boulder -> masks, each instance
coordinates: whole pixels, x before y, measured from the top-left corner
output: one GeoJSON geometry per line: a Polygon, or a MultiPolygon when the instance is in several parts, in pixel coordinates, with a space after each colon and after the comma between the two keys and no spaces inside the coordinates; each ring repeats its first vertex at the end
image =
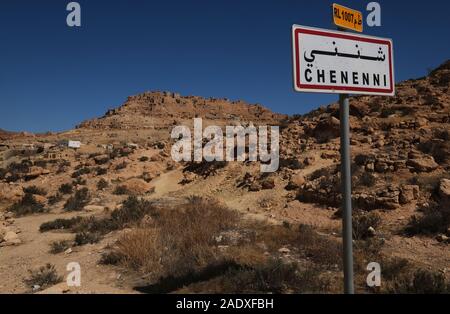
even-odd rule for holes
{"type": "Polygon", "coordinates": [[[106,163],[110,160],[110,156],[106,154],[102,154],[102,155],[95,156],[94,159],[95,163],[98,164],[102,164],[106,163]]]}
{"type": "Polygon", "coordinates": [[[442,198],[450,198],[450,180],[448,179],[443,179],[440,181],[439,190],[439,196],[442,198]]]}
{"type": "Polygon", "coordinates": [[[415,185],[405,185],[400,189],[399,202],[403,205],[411,203],[413,201],[418,199],[420,190],[419,186],[415,185]]]}
{"type": "Polygon", "coordinates": [[[375,171],[375,167],[374,163],[368,163],[365,167],[366,171],[369,172],[373,172],[375,171]]]}
{"type": "Polygon", "coordinates": [[[373,237],[376,236],[376,231],[372,226],[370,227],[369,227],[367,231],[369,235],[369,236],[373,237]]]}
{"type": "Polygon", "coordinates": [[[24,195],[24,193],[22,187],[8,184],[0,184],[0,201],[11,202],[11,203],[19,201],[24,195]]]}
{"type": "Polygon", "coordinates": [[[3,237],[3,241],[0,245],[3,246],[7,246],[16,245],[21,243],[21,241],[16,233],[12,231],[7,231],[5,235],[3,237]]]}
{"type": "Polygon", "coordinates": [[[444,235],[440,235],[436,237],[436,239],[438,242],[445,243],[450,243],[450,238],[448,236],[444,235]]]}
{"type": "Polygon", "coordinates": [[[323,143],[327,142],[332,139],[338,138],[340,135],[340,122],[337,118],[333,117],[329,117],[328,119],[321,120],[316,126],[313,131],[313,135],[317,140],[319,143],[323,143]]]}
{"type": "Polygon", "coordinates": [[[440,182],[438,193],[439,197],[440,197],[441,203],[446,204],[449,206],[450,206],[450,180],[446,179],[442,179],[440,182]]]}
{"type": "Polygon", "coordinates": [[[420,172],[429,172],[433,171],[439,167],[439,165],[437,164],[432,156],[422,156],[421,158],[411,159],[408,161],[407,165],[413,168],[415,171],[420,172]]]}
{"type": "Polygon", "coordinates": [[[299,174],[296,174],[292,176],[286,188],[288,190],[295,190],[299,188],[304,185],[306,181],[303,175],[299,174]]]}

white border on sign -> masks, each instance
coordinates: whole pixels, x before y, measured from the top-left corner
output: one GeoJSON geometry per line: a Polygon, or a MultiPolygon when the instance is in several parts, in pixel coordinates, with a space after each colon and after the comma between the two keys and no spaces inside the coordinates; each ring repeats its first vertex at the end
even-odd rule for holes
{"type": "Polygon", "coordinates": [[[391,96],[395,96],[395,84],[394,47],[392,39],[359,34],[360,33],[346,32],[317,28],[294,24],[292,27],[292,49],[293,71],[293,76],[294,90],[297,92],[326,93],[337,94],[369,95],[391,96]],[[390,70],[392,74],[392,85],[393,89],[391,93],[371,91],[356,91],[350,87],[346,90],[326,89],[318,89],[298,88],[296,81],[297,79],[297,66],[296,51],[297,47],[295,45],[296,40],[295,35],[295,30],[300,29],[310,30],[332,34],[350,36],[357,38],[362,38],[376,40],[381,40],[390,42],[391,46],[391,68],[390,70]]]}

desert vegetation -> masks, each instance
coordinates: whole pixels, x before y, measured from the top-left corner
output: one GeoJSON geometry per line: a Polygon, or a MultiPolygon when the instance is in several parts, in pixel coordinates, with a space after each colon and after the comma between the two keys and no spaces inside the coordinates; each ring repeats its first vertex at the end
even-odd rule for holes
{"type": "Polygon", "coordinates": [[[24,282],[34,291],[42,290],[48,287],[56,284],[62,281],[64,279],[58,275],[55,266],[51,264],[47,264],[35,270],[30,270],[28,278],[24,279],[24,282]]]}
{"type": "Polygon", "coordinates": [[[13,213],[17,216],[22,216],[39,213],[43,213],[48,211],[48,209],[44,207],[44,205],[37,201],[34,195],[29,193],[26,193],[22,198],[22,199],[14,204],[10,207],[7,210],[13,213]]]}

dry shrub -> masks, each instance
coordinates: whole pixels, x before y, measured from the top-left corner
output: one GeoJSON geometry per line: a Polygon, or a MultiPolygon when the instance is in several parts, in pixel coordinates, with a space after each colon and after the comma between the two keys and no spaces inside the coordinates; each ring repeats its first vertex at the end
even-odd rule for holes
{"type": "Polygon", "coordinates": [[[204,178],[208,178],[209,176],[213,176],[217,174],[218,170],[225,168],[227,166],[227,162],[225,161],[217,161],[209,162],[203,161],[201,162],[188,162],[184,169],[183,168],[183,172],[189,172],[194,173],[204,178]]]}
{"type": "Polygon", "coordinates": [[[327,266],[331,266],[340,268],[342,263],[342,247],[341,243],[335,240],[328,239],[327,237],[320,235],[310,226],[304,225],[300,225],[298,232],[297,246],[300,250],[304,250],[305,254],[315,263],[319,265],[327,266]]]}
{"type": "Polygon", "coordinates": [[[270,251],[275,252],[279,249],[286,246],[295,248],[306,257],[319,265],[328,267],[337,265],[340,267],[342,260],[342,245],[338,242],[318,234],[311,226],[305,225],[301,225],[297,227],[264,225],[254,226],[258,230],[257,241],[262,242],[267,245],[270,251]]]}
{"type": "Polygon", "coordinates": [[[59,192],[56,193],[56,194],[49,197],[48,200],[48,205],[54,205],[63,200],[63,195],[59,192]]]}
{"type": "Polygon", "coordinates": [[[163,211],[156,221],[161,232],[161,238],[167,250],[163,257],[163,263],[166,267],[169,274],[175,276],[181,276],[205,266],[212,262],[216,261],[216,254],[214,246],[214,237],[222,231],[232,228],[235,224],[237,220],[237,214],[220,205],[216,201],[207,200],[197,197],[192,197],[189,201],[180,211],[175,210],[163,211]]]}
{"type": "Polygon", "coordinates": [[[75,239],[74,241],[77,246],[80,246],[88,244],[94,244],[100,241],[101,240],[101,236],[99,233],[89,232],[81,232],[76,234],[75,239]]]}
{"type": "Polygon", "coordinates": [[[244,267],[254,267],[258,265],[264,264],[267,260],[267,256],[264,255],[264,251],[260,248],[252,244],[246,244],[239,246],[233,246],[228,248],[224,253],[224,258],[228,260],[233,260],[238,264],[244,267]]]}
{"type": "Polygon", "coordinates": [[[102,178],[98,181],[97,185],[97,189],[99,190],[103,190],[106,189],[109,185],[107,181],[103,178],[102,178]]]}
{"type": "Polygon", "coordinates": [[[26,193],[21,200],[14,204],[8,208],[8,211],[13,212],[17,217],[29,215],[39,213],[43,213],[48,212],[48,209],[44,207],[41,203],[38,202],[32,194],[26,193]]]}
{"type": "Polygon", "coordinates": [[[73,171],[72,178],[74,178],[74,179],[79,177],[83,175],[89,174],[91,173],[91,169],[87,167],[83,167],[79,169],[77,169],[74,173],[73,171]]]}
{"type": "Polygon", "coordinates": [[[126,233],[120,237],[116,244],[117,245],[116,252],[119,254],[116,254],[117,259],[125,266],[134,270],[146,273],[151,273],[153,272],[159,274],[162,270],[161,260],[160,256],[164,253],[164,249],[161,245],[161,243],[158,230],[153,228],[138,228],[126,233]]]}
{"type": "Polygon", "coordinates": [[[40,232],[45,232],[53,230],[62,230],[69,229],[80,223],[83,219],[83,218],[78,216],[70,219],[58,219],[48,222],[41,224],[40,228],[40,232]]]}
{"type": "Polygon", "coordinates": [[[296,263],[286,263],[279,259],[272,259],[253,268],[246,268],[232,269],[221,277],[219,284],[222,293],[274,293],[278,294],[285,293],[310,293],[327,291],[328,283],[322,279],[320,271],[312,267],[304,270],[300,269],[296,263]]]}
{"type": "Polygon", "coordinates": [[[374,212],[369,212],[369,213],[361,211],[355,211],[352,218],[353,237],[355,240],[359,240],[366,239],[372,236],[371,232],[369,230],[370,226],[375,229],[381,224],[381,217],[378,213],[374,212]]]}
{"type": "Polygon", "coordinates": [[[113,192],[113,194],[118,195],[127,195],[131,194],[131,193],[126,186],[122,185],[119,185],[118,187],[117,185],[113,192]]]}
{"type": "Polygon", "coordinates": [[[413,274],[409,273],[397,278],[389,284],[387,291],[390,293],[399,294],[450,294],[450,283],[446,282],[444,274],[438,272],[420,269],[413,274]]]}
{"type": "Polygon", "coordinates": [[[430,208],[422,209],[423,213],[422,217],[413,216],[410,220],[408,225],[406,226],[405,231],[406,234],[412,236],[421,234],[424,235],[432,235],[438,233],[446,233],[450,225],[450,207],[445,204],[433,204],[430,208]]]}
{"type": "Polygon", "coordinates": [[[40,290],[56,284],[62,281],[64,279],[58,275],[55,266],[51,264],[46,264],[46,266],[43,266],[36,270],[29,270],[30,277],[23,280],[29,287],[33,288],[38,287],[34,290],[40,290]]]}
{"type": "Polygon", "coordinates": [[[75,192],[75,195],[70,197],[67,201],[64,206],[64,210],[69,211],[81,211],[89,202],[91,198],[89,191],[87,188],[83,188],[75,192]]]}
{"type": "Polygon", "coordinates": [[[355,241],[354,248],[354,262],[355,272],[360,273],[365,277],[367,276],[367,272],[366,268],[369,263],[375,261],[382,261],[381,251],[384,244],[384,242],[377,238],[369,238],[365,240],[355,241]]]}
{"type": "Polygon", "coordinates": [[[115,251],[110,251],[103,253],[99,262],[99,264],[104,265],[117,265],[122,262],[123,258],[124,258],[123,255],[122,255],[115,251]]]}
{"type": "Polygon", "coordinates": [[[52,254],[56,254],[61,253],[65,251],[70,248],[73,244],[72,241],[66,240],[62,240],[60,241],[55,241],[50,244],[51,247],[50,252],[52,254]]]}
{"type": "Polygon", "coordinates": [[[141,229],[123,236],[119,242],[118,253],[125,256],[126,265],[143,272],[151,272],[156,275],[177,277],[186,276],[216,261],[220,258],[214,243],[214,237],[223,231],[235,226],[238,217],[236,213],[222,206],[216,202],[197,197],[191,197],[187,204],[176,209],[161,210],[154,218],[153,226],[147,229],[141,229]],[[162,266],[157,267],[155,263],[162,266]]]}
{"type": "Polygon", "coordinates": [[[59,192],[63,194],[72,194],[73,190],[73,185],[70,183],[64,183],[66,184],[62,184],[59,188],[59,192]]]}
{"type": "Polygon", "coordinates": [[[77,245],[81,245],[98,242],[106,234],[113,231],[120,230],[128,226],[137,224],[147,215],[155,215],[155,208],[147,200],[139,200],[135,197],[130,197],[124,201],[121,208],[115,210],[109,215],[101,217],[89,216],[91,217],[76,217],[69,219],[59,219],[45,223],[40,226],[40,231],[45,232],[53,230],[68,229],[73,233],[77,233],[75,241],[77,245]]]}
{"type": "Polygon", "coordinates": [[[388,280],[393,280],[397,278],[407,271],[409,271],[410,265],[408,261],[408,260],[401,258],[393,257],[395,258],[388,258],[384,259],[381,263],[382,273],[383,278],[387,279],[388,280]]]}
{"type": "Polygon", "coordinates": [[[28,186],[30,187],[23,188],[24,193],[32,194],[36,195],[40,195],[45,196],[47,193],[45,189],[41,188],[38,187],[33,185],[34,186],[28,186]]]}

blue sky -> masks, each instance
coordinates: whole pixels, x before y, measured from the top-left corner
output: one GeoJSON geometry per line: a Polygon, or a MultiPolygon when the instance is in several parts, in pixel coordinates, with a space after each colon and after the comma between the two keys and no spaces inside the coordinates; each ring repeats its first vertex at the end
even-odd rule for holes
{"type": "MultiPolygon", "coordinates": [[[[321,105],[335,101],[336,96],[294,93],[292,86],[291,25],[296,24],[326,28],[334,28],[331,22],[331,1],[323,0],[176,0],[155,1],[133,0],[80,0],[82,11],[82,28],[68,28],[66,23],[68,0],[1,0],[0,8],[0,128],[17,131],[22,130],[35,132],[67,130],[83,120],[102,115],[107,109],[121,105],[127,96],[150,90],[168,90],[187,95],[241,99],[251,103],[260,103],[277,112],[292,114],[305,113],[321,105]]],[[[429,69],[437,66],[449,58],[450,2],[441,0],[415,1],[387,1],[378,1],[382,8],[382,27],[365,27],[365,34],[393,38],[395,49],[396,81],[425,75],[429,69]]],[[[363,11],[369,1],[360,0],[336,2],[363,11]]]]}

